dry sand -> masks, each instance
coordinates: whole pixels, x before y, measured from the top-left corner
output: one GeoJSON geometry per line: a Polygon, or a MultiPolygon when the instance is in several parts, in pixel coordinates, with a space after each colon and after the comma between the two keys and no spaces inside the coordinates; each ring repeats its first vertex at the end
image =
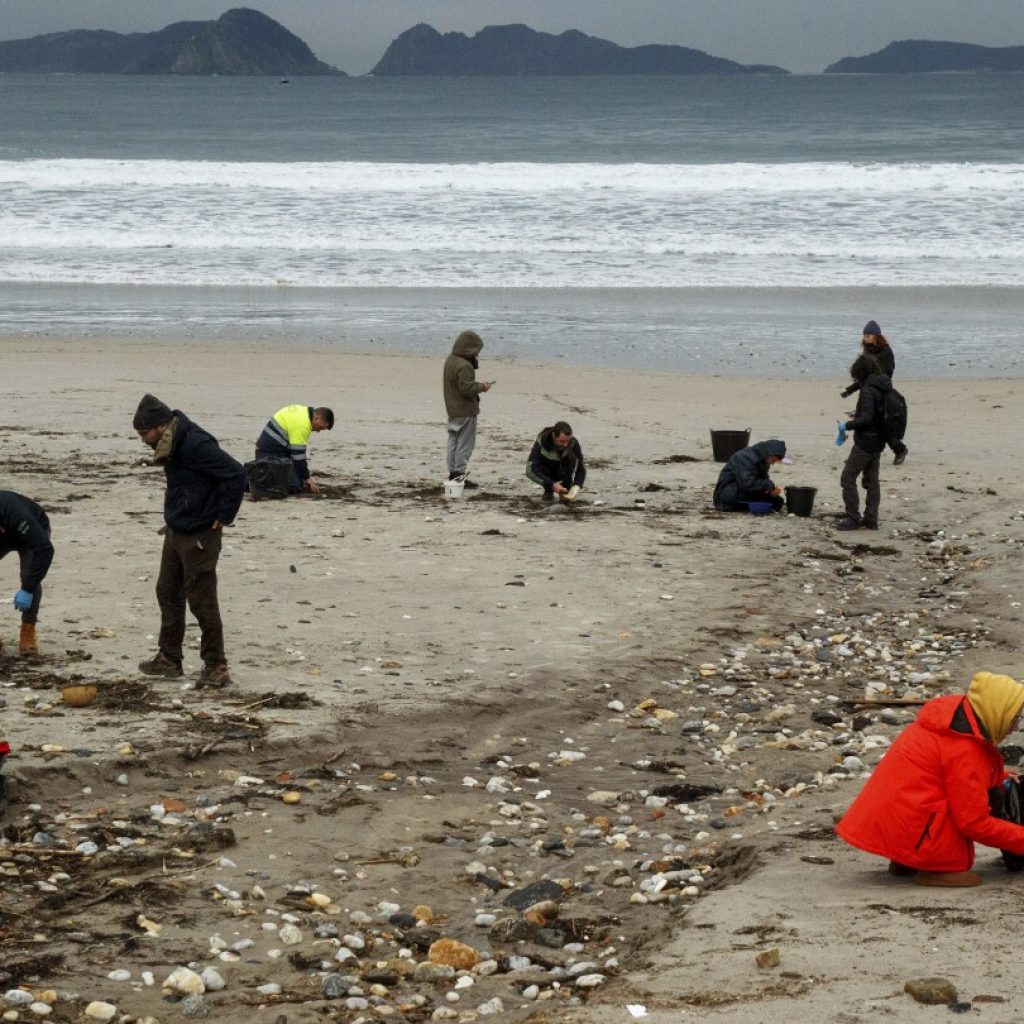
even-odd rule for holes
{"type": "MultiPolygon", "coordinates": [[[[902,470],[883,463],[882,530],[848,535],[834,530],[842,452],[831,445],[842,381],[702,378],[515,364],[484,358],[481,376],[499,382],[485,399],[473,474],[482,488],[461,503],[442,500],[443,436],[438,358],[376,357],[221,345],[7,339],[3,344],[0,486],[37,498],[50,512],[57,555],[46,584],[39,661],[12,659],[18,620],[5,615],[1,717],[20,782],[3,823],[0,992],[18,984],[112,1002],[124,1014],[179,1020],[183,1007],[161,1000],[159,982],[178,964],[216,964],[228,987],[204,997],[217,1020],[367,1020],[387,1015],[320,998],[321,962],[334,954],[329,939],[314,945],[311,910],[294,891],[300,881],[332,897],[325,921],[380,939],[360,954],[360,974],[405,946],[425,957],[414,928],[350,924],[349,912],[430,904],[439,920],[419,933],[456,937],[497,958],[502,968],[446,1004],[450,984],[396,980],[381,998],[396,1020],[424,1020],[444,1005],[467,1021],[496,996],[507,1020],[627,1021],[626,1003],[645,1005],[651,1021],[913,1020],[926,1011],[901,992],[908,977],[944,974],[958,989],[991,1022],[1019,1020],[1024,988],[1015,967],[1021,884],[981,850],[982,890],[928,891],[882,874],[879,862],[839,845],[829,827],[861,785],[860,771],[829,772],[848,755],[872,765],[912,711],[854,711],[870,680],[912,697],[959,689],[979,667],[1021,675],[1019,546],[1024,540],[1017,433],[1024,414],[1023,381],[901,381],[911,407],[910,458],[902,470]],[[145,390],[184,410],[244,460],[269,413],[294,400],[334,406],[336,428],[311,439],[311,462],[326,497],[244,504],[221,558],[220,591],[235,688],[212,696],[168,681],[142,686],[134,665],[153,650],[162,477],[131,430],[131,413],[145,390]],[[722,516],[709,507],[715,476],[707,428],[743,428],[786,439],[795,465],[779,468],[779,481],[820,487],[813,518],[722,516]],[[567,886],[556,931],[582,951],[497,941],[473,916],[502,908],[504,896],[465,874],[478,860],[509,890],[546,876],[567,886]],[[543,504],[521,471],[535,432],[558,417],[570,419],[591,463],[585,502],[573,510],[543,504]],[[629,902],[658,872],[703,870],[699,897],[669,883],[655,902],[629,902]],[[297,914],[304,940],[274,959],[277,933],[260,929],[277,911],[297,914]],[[100,699],[80,711],[61,706],[58,690],[71,679],[100,684],[100,699]],[[556,969],[590,959],[605,981],[579,990],[556,969]],[[82,857],[70,851],[83,836],[105,848],[134,837],[133,853],[82,857]],[[232,963],[210,954],[209,936],[256,941],[232,963]],[[149,812],[160,800],[184,802],[162,825],[149,812]],[[510,953],[532,957],[535,973],[508,973],[510,953]],[[196,818],[213,817],[234,834],[197,832],[196,818]],[[781,966],[758,969],[754,954],[775,946],[781,966]],[[31,846],[40,829],[58,837],[57,853],[31,846]],[[164,925],[158,940],[138,928],[138,913],[164,925]],[[809,718],[825,708],[842,718],[832,727],[809,718]],[[132,983],[107,980],[115,967],[132,971],[132,983]],[[282,985],[280,997],[255,993],[267,981],[282,985]],[[480,846],[488,832],[510,843],[480,846]],[[647,797],[667,785],[668,804],[647,797]]],[[[51,1019],[80,1020],[83,1006],[62,994],[51,1019]]],[[[13,594],[16,561],[4,560],[0,573],[13,594]]],[[[199,669],[194,626],[185,665],[199,669]]]]}

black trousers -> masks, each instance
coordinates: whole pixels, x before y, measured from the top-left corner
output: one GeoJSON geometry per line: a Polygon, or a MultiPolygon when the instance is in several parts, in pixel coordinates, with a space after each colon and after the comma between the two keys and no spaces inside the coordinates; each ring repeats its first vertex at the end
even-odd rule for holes
{"type": "MultiPolygon", "coordinates": [[[[41,582],[36,588],[32,596],[32,603],[29,609],[23,612],[21,622],[28,624],[35,624],[38,619],[38,613],[41,602],[43,589],[41,582]]],[[[20,565],[20,578],[24,579],[30,572],[34,554],[29,550],[18,550],[20,565]]],[[[0,559],[10,552],[8,551],[0,552],[0,559]]]]}
{"type": "Polygon", "coordinates": [[[216,569],[222,544],[221,531],[208,530],[186,534],[178,533],[168,528],[165,535],[156,593],[161,613],[161,625],[158,642],[159,650],[168,658],[180,664],[183,659],[186,602],[199,624],[201,631],[201,656],[204,663],[210,665],[226,664],[223,627],[218,604],[216,569]]]}
{"type": "Polygon", "coordinates": [[[854,444],[841,475],[841,486],[846,515],[854,521],[877,525],[881,494],[879,476],[880,452],[868,452],[854,444]],[[858,476],[866,493],[863,521],[860,514],[860,502],[857,484],[858,476]]]}

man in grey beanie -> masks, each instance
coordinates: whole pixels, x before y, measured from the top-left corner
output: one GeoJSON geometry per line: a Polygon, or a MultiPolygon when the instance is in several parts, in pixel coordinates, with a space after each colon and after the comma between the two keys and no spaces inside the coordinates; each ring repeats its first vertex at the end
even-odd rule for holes
{"type": "Polygon", "coordinates": [[[219,609],[216,572],[222,541],[222,528],[232,523],[244,498],[245,474],[242,465],[221,449],[216,439],[178,410],[174,410],[149,393],[141,399],[132,423],[143,442],[154,449],[154,463],[163,466],[166,480],[164,503],[164,542],[156,593],[162,617],[156,656],[139,664],[139,670],[146,675],[174,678],[182,676],[186,601],[200,625],[202,668],[197,683],[198,687],[221,687],[231,683],[224,648],[223,628],[219,609]]]}

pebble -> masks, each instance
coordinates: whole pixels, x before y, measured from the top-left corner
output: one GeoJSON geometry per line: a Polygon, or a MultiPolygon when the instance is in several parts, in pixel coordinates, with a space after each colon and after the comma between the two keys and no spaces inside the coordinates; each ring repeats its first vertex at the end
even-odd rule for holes
{"type": "Polygon", "coordinates": [[[279,940],[286,945],[297,945],[303,941],[303,936],[301,930],[294,925],[288,923],[279,929],[279,940]]]}
{"type": "Polygon", "coordinates": [[[490,1000],[478,1006],[477,1011],[480,1015],[485,1016],[500,1013],[504,1011],[504,1006],[500,997],[495,997],[490,1000]]]}
{"type": "Polygon", "coordinates": [[[758,952],[755,958],[757,967],[763,969],[778,967],[781,962],[781,955],[778,947],[773,947],[758,952]]]}
{"type": "Polygon", "coordinates": [[[277,995],[281,993],[282,989],[280,984],[276,983],[267,983],[257,986],[256,990],[259,995],[277,995]]]}
{"type": "Polygon", "coordinates": [[[211,967],[207,967],[202,972],[200,976],[206,991],[220,991],[224,989],[226,984],[223,978],[215,968],[211,967]]]}
{"type": "Polygon", "coordinates": [[[576,986],[580,988],[594,988],[604,983],[605,979],[604,975],[594,973],[583,975],[577,978],[575,982],[576,986]]]}
{"type": "Polygon", "coordinates": [[[534,1001],[538,998],[540,990],[538,985],[533,984],[528,986],[523,990],[522,995],[524,998],[530,1001],[534,1001]]]}
{"type": "Polygon", "coordinates": [[[180,1009],[183,1016],[194,1018],[204,1018],[209,1015],[210,1009],[201,995],[193,994],[183,999],[180,1005],[180,1009]]]}
{"type": "Polygon", "coordinates": [[[104,1022],[112,1020],[118,1011],[115,1005],[100,1001],[92,1001],[86,1007],[84,1012],[87,1017],[104,1022]]]}
{"type": "Polygon", "coordinates": [[[162,988],[181,995],[203,994],[205,987],[201,978],[197,973],[186,967],[178,967],[172,971],[162,984],[162,988]]]}
{"type": "Polygon", "coordinates": [[[20,1005],[29,1006],[33,1001],[33,997],[31,993],[21,989],[12,989],[4,993],[4,1001],[11,1005],[20,1005]]]}
{"type": "Polygon", "coordinates": [[[29,1011],[37,1016],[42,1017],[48,1016],[52,1012],[53,1008],[49,1004],[39,1001],[29,1004],[29,1011]]]}
{"type": "Polygon", "coordinates": [[[123,969],[119,969],[108,972],[107,977],[110,980],[116,982],[125,982],[131,980],[131,972],[123,969]]]}
{"type": "Polygon", "coordinates": [[[910,995],[918,1002],[928,1005],[942,1005],[957,1002],[958,996],[956,987],[948,979],[940,977],[927,977],[907,980],[903,990],[910,995]]]}

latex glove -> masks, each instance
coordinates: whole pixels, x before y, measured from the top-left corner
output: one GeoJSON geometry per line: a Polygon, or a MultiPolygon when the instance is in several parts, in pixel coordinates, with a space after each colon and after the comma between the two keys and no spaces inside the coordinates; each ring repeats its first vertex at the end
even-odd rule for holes
{"type": "Polygon", "coordinates": [[[578,495],[580,491],[580,487],[577,485],[573,485],[567,492],[564,497],[566,501],[573,501],[578,495]]]}
{"type": "Polygon", "coordinates": [[[847,441],[847,433],[845,425],[841,422],[837,422],[837,436],[835,442],[836,447],[840,447],[847,441]]]}
{"type": "Polygon", "coordinates": [[[19,612],[27,612],[31,607],[34,595],[20,588],[15,595],[13,601],[14,608],[19,612]]]}

